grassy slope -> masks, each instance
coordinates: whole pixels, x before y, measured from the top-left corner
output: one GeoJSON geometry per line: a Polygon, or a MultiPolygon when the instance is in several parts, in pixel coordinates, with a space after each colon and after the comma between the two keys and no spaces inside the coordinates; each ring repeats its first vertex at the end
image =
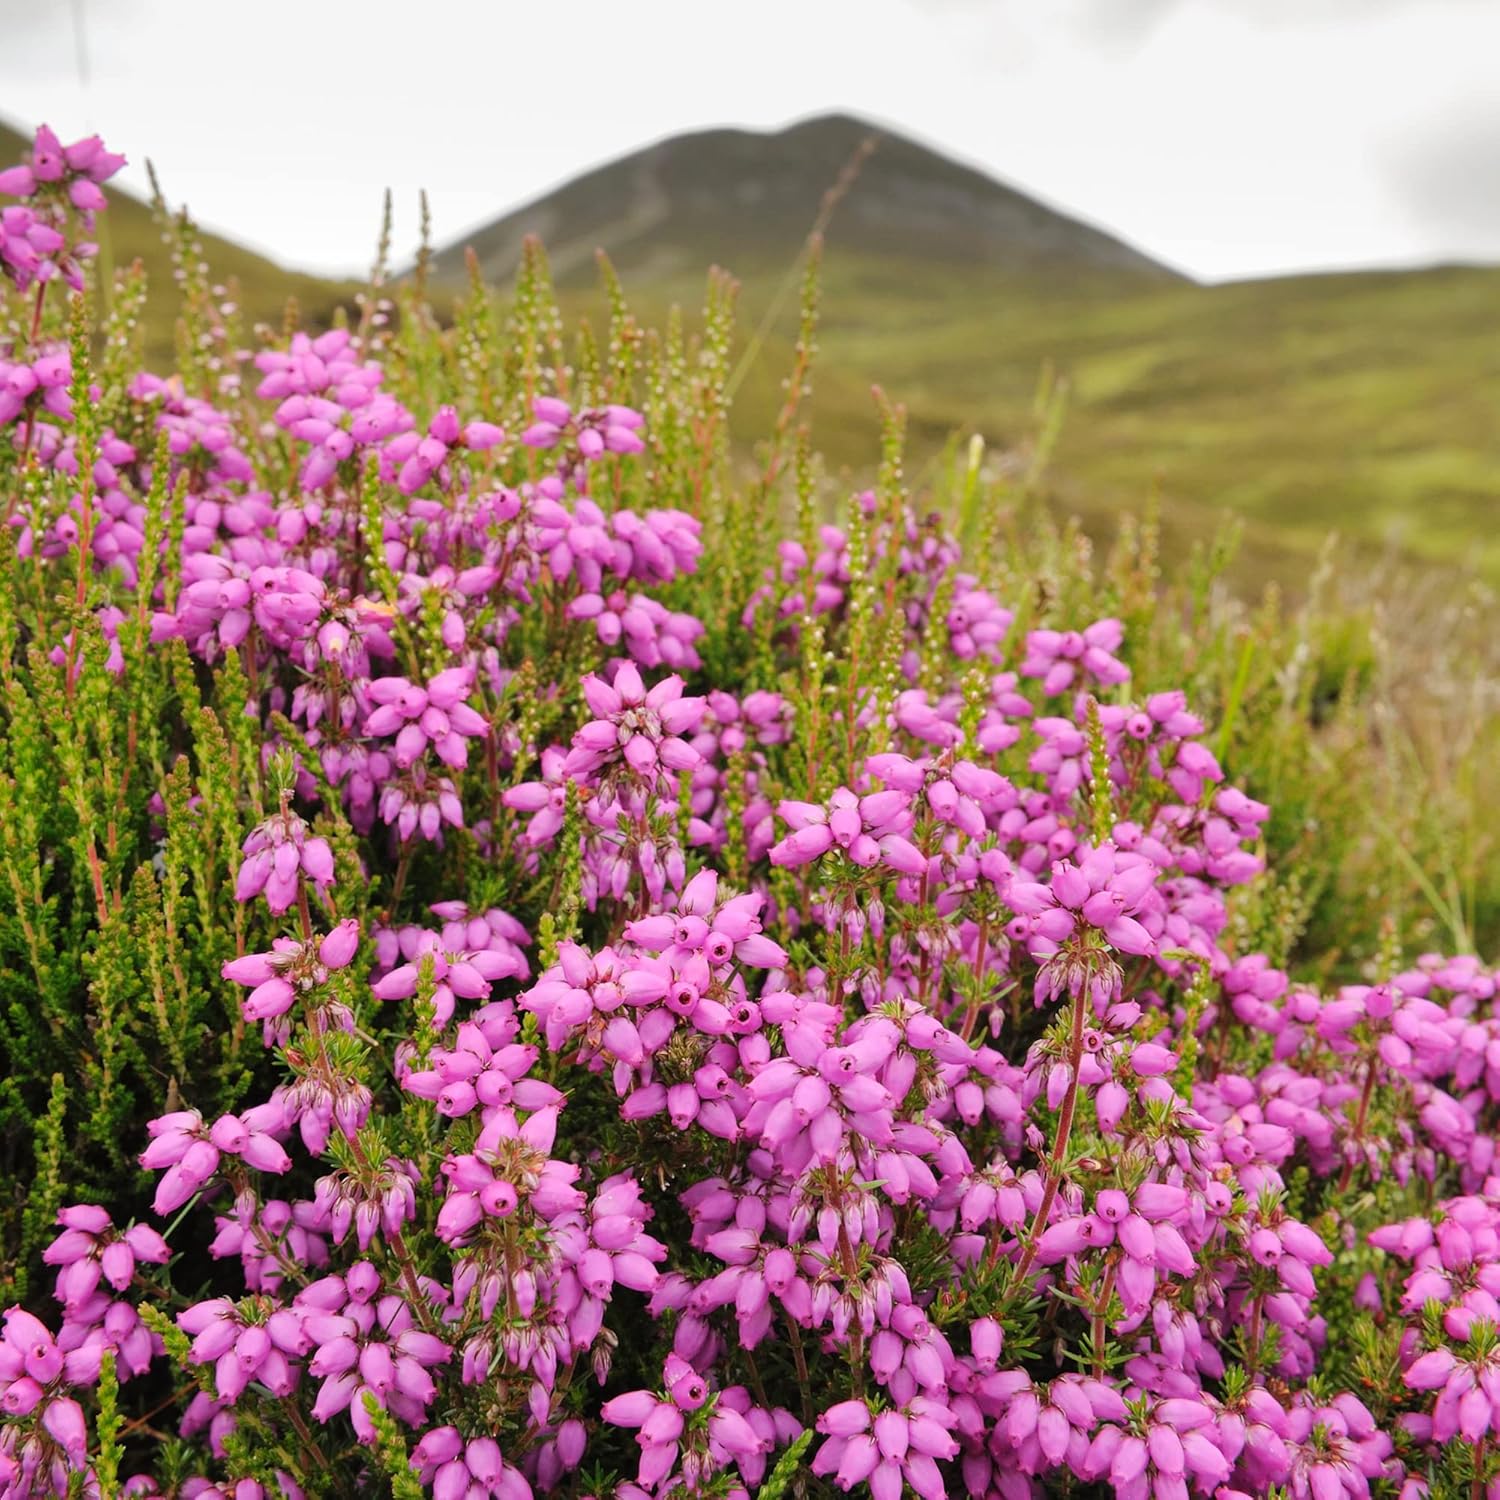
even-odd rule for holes
{"type": "MultiPolygon", "coordinates": [[[[1029,434],[1038,375],[1049,364],[1070,383],[1069,409],[1052,467],[1065,501],[1095,521],[1157,493],[1166,517],[1184,536],[1202,535],[1225,507],[1241,513],[1265,573],[1282,551],[1287,573],[1300,576],[1330,529],[1365,545],[1462,565],[1500,582],[1500,270],[1459,268],[1279,279],[1217,286],[1053,287],[953,269],[938,283],[918,266],[866,265],[838,249],[834,226],[823,299],[816,439],[837,462],[865,463],[873,446],[868,387],[873,380],[907,404],[919,457],[957,427],[1004,446],[1029,434]]],[[[764,430],[765,408],[778,398],[773,374],[785,364],[793,317],[788,310],[765,348],[769,370],[746,382],[745,430],[764,430]]],[[[745,281],[746,322],[756,323],[778,277],[752,268],[745,281]]],[[[695,292],[683,282],[632,288],[648,309],[695,292]]]]}
{"type": "Polygon", "coordinates": [[[1500,272],[1439,270],[1400,275],[1303,278],[1209,288],[1175,287],[1080,309],[1001,298],[914,316],[885,339],[831,329],[826,341],[831,362],[886,369],[888,385],[903,380],[917,409],[934,408],[943,394],[972,421],[1005,430],[1023,411],[1037,367],[1050,359],[1071,382],[1075,410],[1058,447],[1056,466],[1096,498],[1135,497],[1154,481],[1170,503],[1232,507],[1294,544],[1313,548],[1328,529],[1405,548],[1429,559],[1462,558],[1500,578],[1500,530],[1492,522],[1500,484],[1500,351],[1493,338],[1500,307],[1500,272]]]}

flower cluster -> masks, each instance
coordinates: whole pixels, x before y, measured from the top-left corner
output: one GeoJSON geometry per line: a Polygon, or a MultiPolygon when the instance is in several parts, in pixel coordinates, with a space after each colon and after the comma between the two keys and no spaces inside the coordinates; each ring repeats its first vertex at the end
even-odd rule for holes
{"type": "Polygon", "coordinates": [[[125,157],[106,150],[97,134],[65,146],[45,124],[38,129],[28,161],[0,171],[0,196],[21,199],[21,204],[0,208],[0,267],[21,292],[59,276],[77,291],[85,283],[80,263],[96,253],[92,241],[76,236],[92,232],[95,213],[107,206],[102,185],[125,165],[125,157]]]}

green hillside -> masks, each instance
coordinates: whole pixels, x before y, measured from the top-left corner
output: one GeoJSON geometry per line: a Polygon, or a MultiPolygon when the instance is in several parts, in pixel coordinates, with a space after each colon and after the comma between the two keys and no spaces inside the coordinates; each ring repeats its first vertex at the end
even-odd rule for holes
{"type": "MultiPolygon", "coordinates": [[[[1068,409],[1052,462],[1052,477],[1070,506],[1093,518],[1154,494],[1179,532],[1202,534],[1225,507],[1245,516],[1256,552],[1290,551],[1309,561],[1328,532],[1435,562],[1456,562],[1500,582],[1500,270],[1467,268],[1294,278],[1203,287],[1185,283],[1086,296],[1039,284],[998,285],[956,275],[935,283],[910,266],[905,291],[889,266],[867,267],[839,248],[835,226],[827,262],[818,442],[851,463],[870,456],[869,382],[876,380],[909,405],[917,450],[934,448],[957,425],[1004,446],[1031,434],[1038,373],[1050,365],[1069,385],[1068,409]]],[[[780,393],[767,380],[755,383],[746,431],[780,393]]],[[[745,289],[752,316],[765,299],[765,284],[752,278],[745,289]]]]}

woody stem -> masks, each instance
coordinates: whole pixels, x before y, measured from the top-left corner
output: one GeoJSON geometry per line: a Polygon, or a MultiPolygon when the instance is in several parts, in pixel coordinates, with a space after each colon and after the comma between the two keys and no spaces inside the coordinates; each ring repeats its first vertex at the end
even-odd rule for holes
{"type": "Polygon", "coordinates": [[[1021,1289],[1034,1262],[1039,1242],[1059,1190],[1075,1115],[1079,1083],[1079,1066],[1083,1049],[1085,997],[1081,991],[1074,995],[1068,1061],[1070,1076],[1060,1115],[1050,1163],[1042,1197],[1029,1229],[1025,1247],[1010,1282],[1002,1306],[1008,1306],[1021,1289]]]}

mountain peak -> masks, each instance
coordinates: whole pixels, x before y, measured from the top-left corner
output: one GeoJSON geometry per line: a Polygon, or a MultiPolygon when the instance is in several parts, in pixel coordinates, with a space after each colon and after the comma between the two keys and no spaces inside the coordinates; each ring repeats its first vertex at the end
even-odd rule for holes
{"type": "Polygon", "coordinates": [[[468,235],[435,257],[436,273],[456,279],[463,274],[463,249],[473,247],[488,278],[505,281],[515,269],[525,235],[538,234],[547,246],[556,276],[563,282],[591,277],[595,249],[604,248],[622,269],[668,274],[717,262],[739,273],[791,261],[815,222],[829,189],[844,184],[829,234],[830,249],[894,262],[968,266],[1002,273],[1109,274],[1168,281],[1177,274],[1113,237],[886,127],[837,111],[805,119],[771,132],[719,127],[670,137],[591,171],[468,235]]]}
{"type": "Polygon", "coordinates": [[[833,111],[796,120],[773,134],[803,142],[821,140],[854,148],[867,136],[890,134],[887,128],[847,112],[833,111]]]}

